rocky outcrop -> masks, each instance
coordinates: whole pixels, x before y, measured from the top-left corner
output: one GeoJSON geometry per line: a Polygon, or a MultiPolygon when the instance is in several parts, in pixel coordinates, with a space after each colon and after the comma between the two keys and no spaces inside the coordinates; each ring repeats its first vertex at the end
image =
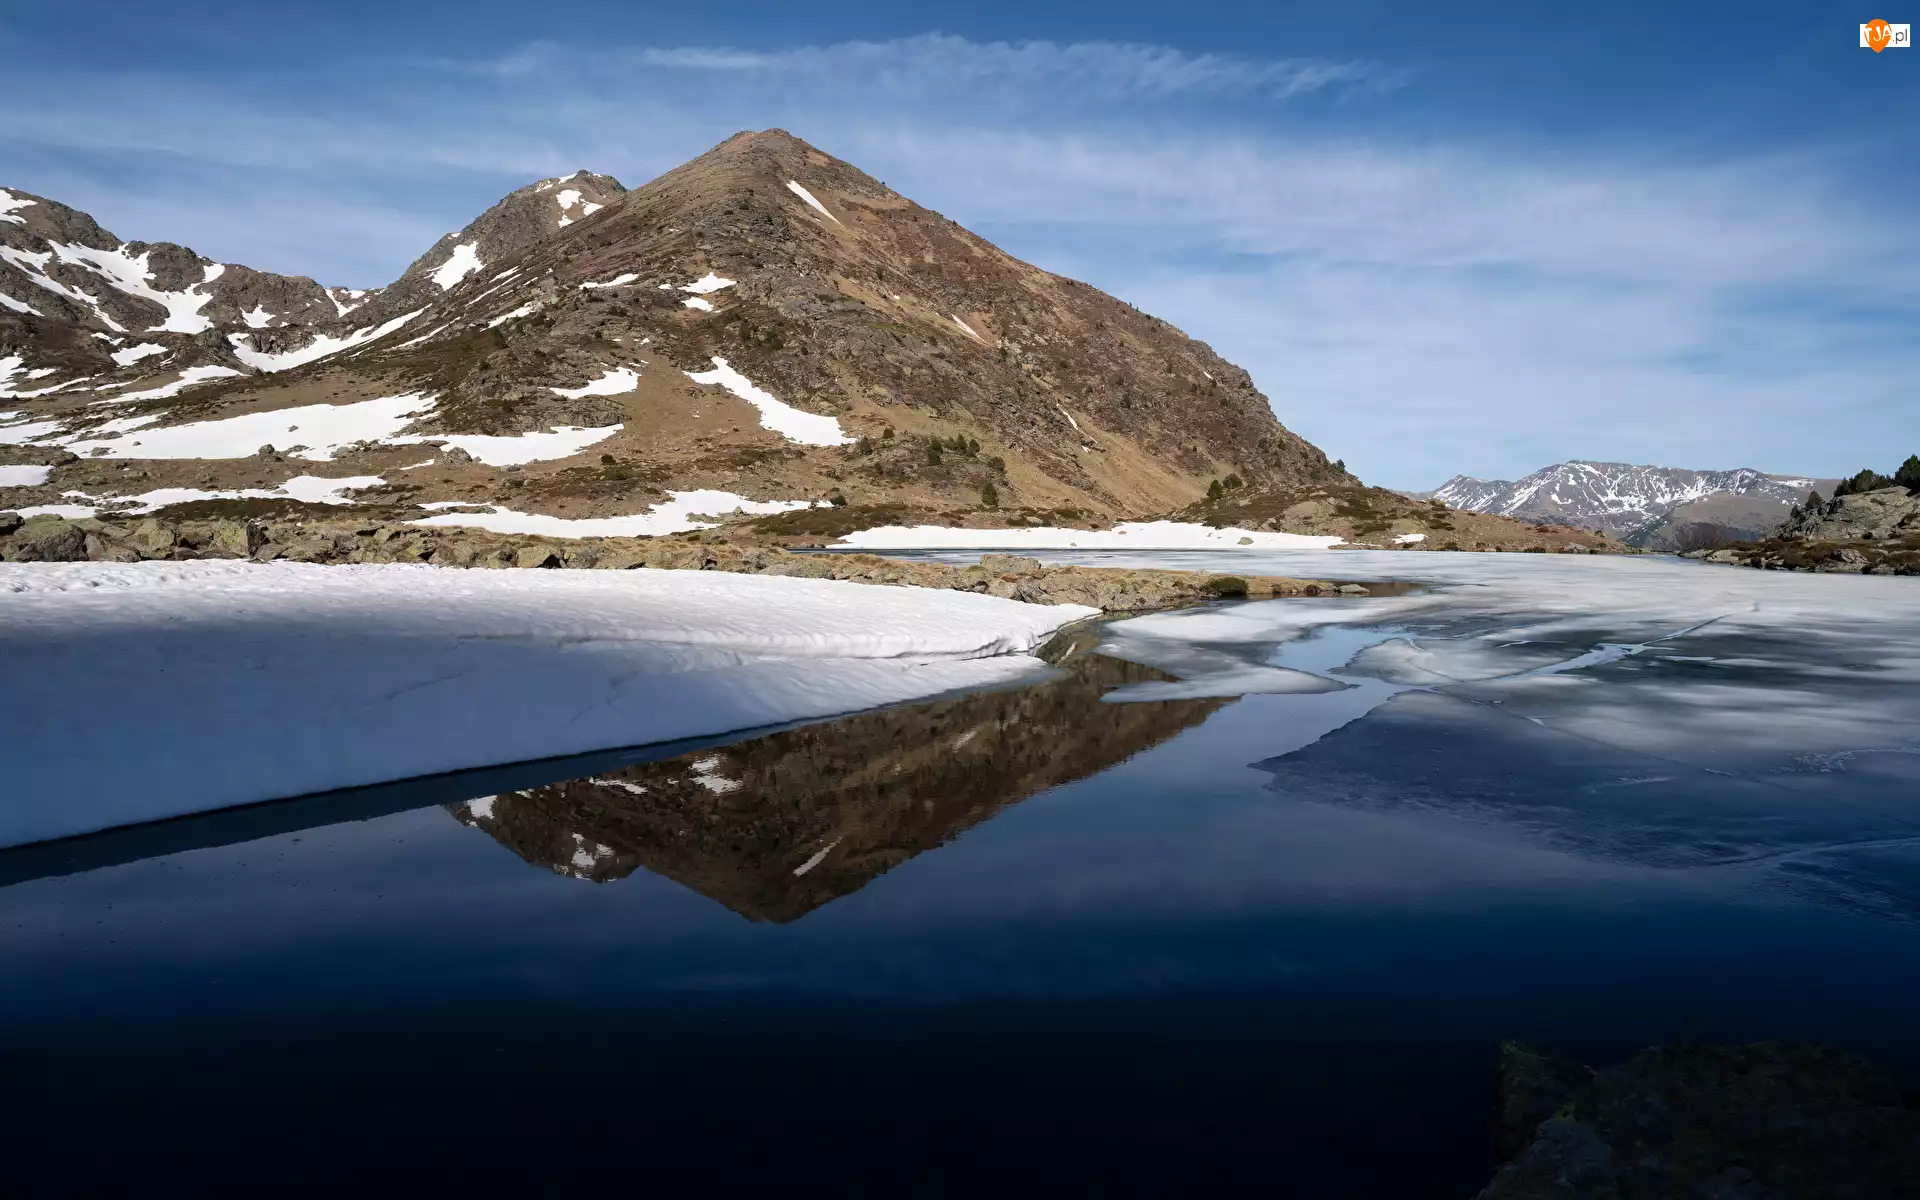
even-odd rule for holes
{"type": "Polygon", "coordinates": [[[224,558],[321,563],[424,563],[451,568],[715,570],[969,591],[1035,603],[1085,605],[1107,611],[1136,611],[1218,599],[1367,594],[1362,586],[1270,576],[1227,576],[1185,571],[1044,566],[1035,558],[987,554],[978,565],[963,567],[862,554],[801,554],[692,535],[656,538],[553,540],[459,528],[242,519],[169,522],[152,518],[131,522],[41,516],[22,522],[13,514],[0,514],[0,561],[134,561],[224,558]]]}
{"type": "Polygon", "coordinates": [[[1765,569],[1810,571],[1820,573],[1920,575],[1920,496],[1900,485],[1841,495],[1795,509],[1790,518],[1766,539],[1691,552],[1685,556],[1708,562],[1765,569]]]}
{"type": "Polygon", "coordinates": [[[1869,491],[1842,495],[1821,503],[1812,503],[1797,509],[1773,534],[1773,538],[1833,542],[1897,539],[1920,534],[1920,497],[1902,486],[1896,485],[1869,491]]]}
{"type": "Polygon", "coordinates": [[[1763,1043],[1745,1046],[1676,1045],[1642,1051],[1614,1070],[1599,1072],[1509,1043],[1502,1051],[1496,1142],[1507,1162],[1477,1200],[1628,1200],[1635,1197],[1714,1197],[1777,1200],[1896,1200],[1920,1196],[1920,1090],[1884,1068],[1837,1050],[1789,1043],[1763,1043]]]}

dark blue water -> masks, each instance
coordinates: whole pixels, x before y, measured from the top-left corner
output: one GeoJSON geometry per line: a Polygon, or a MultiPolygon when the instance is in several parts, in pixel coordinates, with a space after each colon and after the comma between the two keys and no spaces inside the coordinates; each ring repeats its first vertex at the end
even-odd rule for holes
{"type": "Polygon", "coordinates": [[[322,1191],[341,1186],[566,1190],[672,1186],[892,1193],[1226,1190],[1309,1196],[1467,1197],[1486,1180],[1497,1043],[1517,1037],[1599,1063],[1669,1040],[1815,1040],[1920,1069],[1919,851],[1903,807],[1884,803],[1908,776],[1842,771],[1784,789],[1698,771],[1625,787],[1645,763],[1443,693],[1270,695],[1115,704],[1100,697],[1169,677],[1092,652],[1084,643],[1050,680],[704,746],[610,756],[292,804],[0,859],[0,1108],[13,1193],[143,1194],[164,1178],[212,1190],[322,1191]]]}

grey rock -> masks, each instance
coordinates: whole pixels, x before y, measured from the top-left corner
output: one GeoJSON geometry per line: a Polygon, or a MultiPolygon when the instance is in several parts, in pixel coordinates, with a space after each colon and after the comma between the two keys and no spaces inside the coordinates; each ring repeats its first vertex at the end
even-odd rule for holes
{"type": "Polygon", "coordinates": [[[1895,487],[1837,497],[1822,504],[1808,507],[1781,525],[1776,537],[1810,541],[1848,541],[1892,538],[1920,532],[1920,497],[1910,493],[1903,487],[1895,487]]]}
{"type": "Polygon", "coordinates": [[[23,519],[15,511],[0,512],[0,536],[7,536],[19,529],[23,523],[23,519]]]}
{"type": "Polygon", "coordinates": [[[1044,568],[1038,559],[1030,556],[1018,556],[1002,554],[986,554],[981,557],[978,564],[985,570],[997,575],[1031,576],[1041,574],[1044,568]]]}
{"type": "Polygon", "coordinates": [[[8,557],[13,561],[66,562],[87,560],[87,536],[85,531],[75,523],[56,517],[46,517],[26,520],[12,536],[8,557]]]}

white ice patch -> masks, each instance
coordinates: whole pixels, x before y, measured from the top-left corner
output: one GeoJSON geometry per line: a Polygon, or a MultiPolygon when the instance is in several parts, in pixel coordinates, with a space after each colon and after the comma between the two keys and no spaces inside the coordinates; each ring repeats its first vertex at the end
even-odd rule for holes
{"type": "Polygon", "coordinates": [[[33,205],[38,202],[15,196],[5,189],[0,188],[0,220],[23,225],[26,219],[12,214],[19,209],[33,205]]]}
{"type": "Polygon", "coordinates": [[[735,285],[737,281],[723,278],[710,271],[699,279],[687,285],[682,285],[679,290],[698,295],[706,295],[735,285]]]}
{"type": "Polygon", "coordinates": [[[610,368],[600,377],[578,388],[570,389],[554,387],[548,389],[555,394],[568,398],[581,398],[591,395],[610,395],[636,391],[640,373],[631,368],[610,368]]]}
{"type": "Polygon", "coordinates": [[[809,500],[755,502],[732,493],[712,489],[668,493],[669,499],[643,513],[603,518],[569,518],[520,512],[496,507],[486,513],[442,513],[414,522],[419,525],[481,528],[500,533],[515,533],[564,538],[658,536],[713,527],[716,522],[698,519],[735,514],[766,515],[811,507],[809,500]]]}
{"type": "Polygon", "coordinates": [[[125,393],[95,403],[118,404],[171,397],[190,387],[216,379],[237,376],[243,374],[232,368],[219,365],[200,365],[187,368],[181,372],[180,377],[159,387],[136,392],[125,393]]]}
{"type": "Polygon", "coordinates": [[[401,315],[378,326],[354,330],[342,338],[327,334],[318,335],[305,346],[282,352],[263,352],[253,348],[249,340],[250,335],[231,333],[228,339],[237,358],[247,365],[261,371],[274,372],[288,370],[379,339],[391,333],[424,312],[424,308],[401,315]]]}
{"type": "Polygon", "coordinates": [[[482,463],[493,466],[505,466],[567,458],[614,435],[624,428],[620,423],[609,426],[593,428],[559,426],[545,432],[535,431],[513,436],[477,435],[411,435],[390,437],[384,440],[391,445],[402,445],[435,443],[464,450],[482,463]]]}
{"type": "Polygon", "coordinates": [[[522,305],[510,311],[489,319],[487,323],[487,328],[494,328],[508,321],[530,315],[539,310],[541,304],[536,300],[522,305]]]}
{"type": "Polygon", "coordinates": [[[388,438],[435,407],[435,398],[422,394],[408,394],[341,405],[309,405],[156,429],[130,430],[113,438],[75,441],[67,448],[83,457],[103,449],[102,457],[164,459],[234,459],[252,457],[260,446],[270,444],[311,461],[329,461],[340,447],[361,441],[376,441],[388,438]]]}
{"type": "Polygon", "coordinates": [[[0,307],[4,307],[20,313],[38,316],[42,315],[34,308],[22,301],[17,300],[4,293],[0,293],[0,307]]]}
{"type": "Polygon", "coordinates": [[[9,763],[8,804],[0,807],[0,846],[259,801],[455,770],[694,737],[840,714],[962,689],[1017,683],[1045,669],[1027,654],[1065,624],[1097,614],[1084,606],[1038,606],[961,592],[699,571],[465,571],[430,567],[199,562],[0,564],[8,686],[0,691],[0,729],[35,752],[9,763]],[[99,753],[100,713],[140,713],[115,727],[112,754],[99,753]]]}
{"type": "Polygon", "coordinates": [[[638,280],[640,276],[635,273],[623,273],[610,280],[599,282],[584,282],[578,285],[581,290],[589,290],[625,286],[638,280]]]}
{"type": "Polygon", "coordinates": [[[730,366],[727,360],[716,356],[711,359],[715,369],[705,372],[687,372],[693,382],[704,385],[718,385],[755,407],[759,412],[761,425],[797,443],[824,446],[848,444],[854,440],[843,433],[837,418],[804,412],[784,403],[754,384],[730,366]]]}
{"type": "Polygon", "coordinates": [[[957,315],[952,315],[952,319],[967,335],[984,344],[986,340],[966,322],[957,315]]]}
{"type": "Polygon", "coordinates": [[[1062,405],[1059,410],[1077,434],[1082,432],[1075,419],[1062,405]]]}
{"type": "Polygon", "coordinates": [[[53,466],[33,465],[0,465],[0,487],[33,487],[43,485],[53,470],[53,466]]]}
{"type": "Polygon", "coordinates": [[[1404,545],[1415,544],[1426,540],[1427,535],[1423,533],[1409,533],[1395,536],[1393,540],[1398,544],[1404,545]]]}
{"type": "Polygon", "coordinates": [[[242,319],[249,327],[257,329],[268,327],[274,319],[276,314],[269,313],[263,306],[256,306],[255,309],[242,312],[242,319]]]}
{"type": "Polygon", "coordinates": [[[477,242],[457,243],[448,259],[433,271],[431,277],[443,292],[451,289],[473,272],[482,268],[483,264],[477,253],[477,242]]]}
{"type": "Polygon", "coordinates": [[[975,529],[928,526],[909,527],[887,526],[852,533],[834,545],[841,548],[878,549],[1111,549],[1144,551],[1175,550],[1320,550],[1342,543],[1342,538],[1226,528],[1217,529],[1197,524],[1160,521],[1119,524],[1110,530],[1095,531],[1057,528],[975,529]]]}
{"type": "Polygon", "coordinates": [[[787,186],[790,191],[801,199],[809,206],[837,224],[842,224],[809,190],[796,181],[789,180],[787,186]]]}
{"type": "Polygon", "coordinates": [[[150,356],[167,353],[168,348],[162,345],[153,343],[143,343],[130,347],[112,352],[110,356],[115,363],[123,367],[129,366],[150,356]]]}
{"type": "Polygon", "coordinates": [[[686,298],[682,302],[684,306],[707,312],[714,312],[714,305],[703,297],[695,296],[686,298]]]}

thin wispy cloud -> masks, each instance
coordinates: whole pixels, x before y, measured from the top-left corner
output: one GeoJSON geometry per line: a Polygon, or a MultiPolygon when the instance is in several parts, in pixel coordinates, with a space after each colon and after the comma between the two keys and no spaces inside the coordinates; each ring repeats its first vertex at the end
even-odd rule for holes
{"type": "Polygon", "coordinates": [[[929,36],[771,49],[712,46],[585,47],[544,41],[481,60],[347,63],[323,90],[309,79],[72,73],[56,104],[30,75],[0,81],[1,143],[40,174],[0,181],[81,200],[123,235],[190,241],[205,252],[356,285],[384,282],[438,235],[526,180],[588,166],[637,184],[744,128],[785,127],[1040,265],[1085,278],[1170,319],[1252,369],[1283,419],[1380,483],[1426,487],[1455,472],[1515,475],[1569,455],[1829,473],[1869,458],[1901,420],[1920,442],[1907,381],[1920,374],[1920,348],[1888,331],[1920,320],[1917,255],[1883,236],[1908,214],[1875,207],[1837,160],[1793,148],[1707,156],[1664,151],[1655,138],[1603,150],[1458,136],[1407,138],[1395,116],[1422,103],[1422,73],[1402,64],[1204,54],[1131,43],[981,42],[929,36]],[[305,264],[250,253],[294,227],[305,264]]]}

